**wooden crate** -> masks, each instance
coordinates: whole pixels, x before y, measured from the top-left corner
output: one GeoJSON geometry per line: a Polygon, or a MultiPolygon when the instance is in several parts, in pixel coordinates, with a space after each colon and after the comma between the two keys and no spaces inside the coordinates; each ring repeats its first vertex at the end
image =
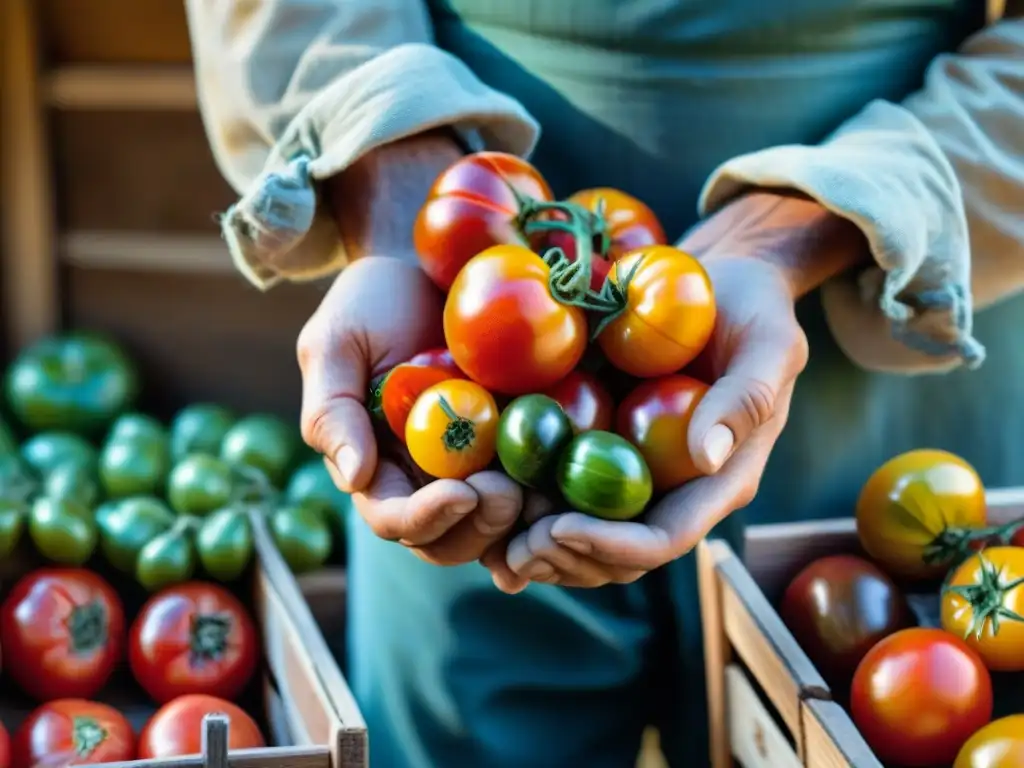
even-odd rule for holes
{"type": "MultiPolygon", "coordinates": [[[[258,718],[270,747],[232,752],[230,761],[233,768],[365,768],[368,760],[367,734],[364,722],[322,631],[336,631],[342,626],[345,607],[345,581],[338,570],[308,578],[311,600],[308,605],[303,591],[274,546],[261,519],[254,517],[255,561],[250,580],[239,596],[252,595],[248,603],[261,630],[262,676],[245,696],[246,709],[258,718]]],[[[137,731],[157,708],[123,672],[118,672],[97,698],[122,711],[137,731]]],[[[0,686],[0,718],[11,732],[37,704],[19,695],[7,684],[0,686]]],[[[119,765],[184,768],[203,765],[202,757],[134,762],[119,765]]],[[[26,567],[23,559],[20,566],[5,562],[0,569],[4,588],[26,567]]],[[[124,593],[129,623],[142,594],[124,593]]]]}
{"type": "MultiPolygon", "coordinates": [[[[746,768],[878,768],[882,766],[858,732],[846,711],[832,700],[830,689],[772,606],[798,571],[813,560],[831,554],[860,552],[853,519],[748,527],[741,557],[723,540],[702,541],[697,552],[707,678],[712,768],[726,768],[736,761],[746,768]]],[[[1024,518],[1024,489],[990,490],[987,495],[990,521],[994,524],[1024,518]]]]}

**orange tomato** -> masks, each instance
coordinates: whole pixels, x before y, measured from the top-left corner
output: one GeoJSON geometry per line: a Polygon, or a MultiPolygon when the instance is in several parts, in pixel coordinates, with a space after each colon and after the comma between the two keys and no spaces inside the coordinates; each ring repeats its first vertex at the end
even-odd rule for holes
{"type": "Polygon", "coordinates": [[[573,370],[583,355],[588,341],[587,322],[583,309],[561,303],[552,296],[548,285],[550,269],[543,259],[525,247],[504,245],[487,249],[469,261],[453,282],[444,309],[444,330],[449,350],[456,365],[468,376],[491,392],[512,395],[540,392],[561,380],[573,370]]]}
{"type": "Polygon", "coordinates": [[[993,721],[976,732],[963,746],[956,758],[953,768],[1019,768],[1024,765],[1024,714],[1015,714],[993,721]]]}
{"type": "Polygon", "coordinates": [[[714,328],[716,309],[711,281],[703,266],[692,256],[670,246],[652,246],[630,251],[612,266],[610,277],[620,288],[631,274],[625,293],[627,304],[625,310],[602,330],[597,340],[608,361],[617,368],[635,377],[651,378],[677,372],[689,363],[704,349],[714,328]]]}
{"type": "Polygon", "coordinates": [[[495,400],[482,386],[470,381],[453,379],[435,385],[425,390],[416,401],[406,422],[406,442],[411,458],[425,472],[437,478],[463,479],[487,467],[495,457],[499,412],[495,400]]]}

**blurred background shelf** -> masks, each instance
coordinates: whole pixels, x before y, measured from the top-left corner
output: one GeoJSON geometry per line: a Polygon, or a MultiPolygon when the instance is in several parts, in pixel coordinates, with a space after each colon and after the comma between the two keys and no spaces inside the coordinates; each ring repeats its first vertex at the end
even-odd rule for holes
{"type": "Polygon", "coordinates": [[[88,110],[175,110],[194,111],[197,107],[195,82],[192,70],[186,65],[164,66],[152,66],[136,69],[121,66],[99,65],[65,65],[48,73],[43,83],[46,104],[54,108],[88,110]]]}
{"type": "Polygon", "coordinates": [[[59,247],[62,259],[66,263],[80,268],[113,269],[140,269],[161,272],[220,275],[233,274],[234,268],[224,242],[215,236],[205,235],[170,235],[163,233],[128,233],[117,231],[69,231],[62,236],[59,247]]]}

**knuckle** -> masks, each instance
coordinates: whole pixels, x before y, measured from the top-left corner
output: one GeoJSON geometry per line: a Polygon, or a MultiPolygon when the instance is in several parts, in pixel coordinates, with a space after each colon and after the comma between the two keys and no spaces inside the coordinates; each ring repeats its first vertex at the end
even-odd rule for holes
{"type": "Polygon", "coordinates": [[[809,362],[810,354],[810,348],[808,339],[806,334],[800,326],[794,321],[793,339],[790,348],[790,363],[795,376],[803,372],[809,362]]]}
{"type": "Polygon", "coordinates": [[[760,479],[755,479],[743,483],[736,495],[734,502],[736,510],[746,507],[752,503],[755,499],[759,490],[760,479]]]}
{"type": "Polygon", "coordinates": [[[743,411],[752,424],[756,427],[766,423],[773,415],[775,410],[776,394],[773,388],[769,384],[757,379],[750,379],[745,382],[740,394],[740,404],[743,411]]]}
{"type": "Polygon", "coordinates": [[[296,343],[296,354],[300,370],[305,371],[310,361],[323,348],[322,339],[323,334],[319,320],[319,313],[314,313],[299,332],[296,343]]]}

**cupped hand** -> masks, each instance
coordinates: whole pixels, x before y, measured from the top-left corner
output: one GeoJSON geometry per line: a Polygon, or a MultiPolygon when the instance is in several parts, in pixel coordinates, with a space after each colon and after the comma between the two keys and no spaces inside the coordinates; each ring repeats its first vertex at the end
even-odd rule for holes
{"type": "Polygon", "coordinates": [[[321,454],[338,487],[352,493],[356,508],[377,536],[405,544],[425,560],[446,566],[479,560],[496,542],[503,540],[519,516],[523,501],[520,486],[500,472],[484,471],[463,480],[430,480],[417,472],[399,442],[381,430],[378,439],[365,404],[371,380],[421,351],[444,345],[442,325],[443,298],[438,290],[410,259],[370,256],[357,261],[342,272],[299,335],[297,353],[303,380],[302,433],[306,442],[321,454]]]}
{"type": "Polygon", "coordinates": [[[628,583],[690,551],[718,522],[753,499],[770,453],[786,421],[795,380],[808,361],[807,340],[795,317],[793,291],[780,268],[756,257],[717,256],[704,261],[716,292],[718,315],[711,340],[692,370],[698,378],[714,383],[695,411],[687,435],[692,460],[706,474],[663,497],[639,522],[605,521],[572,511],[543,517],[509,543],[507,552],[490,551],[483,562],[493,571],[496,584],[505,591],[518,591],[527,580],[576,587],[595,587],[610,583],[628,583]]]}

